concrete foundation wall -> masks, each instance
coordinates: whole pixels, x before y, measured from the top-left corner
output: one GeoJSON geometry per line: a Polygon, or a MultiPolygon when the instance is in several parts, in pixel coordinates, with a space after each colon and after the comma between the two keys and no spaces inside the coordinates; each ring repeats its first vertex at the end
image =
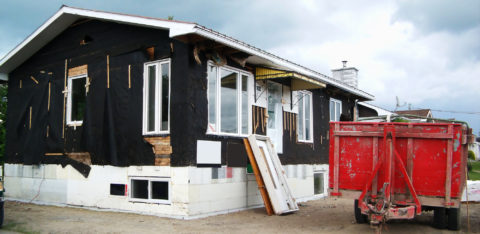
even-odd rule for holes
{"type": "MultiPolygon", "coordinates": [[[[179,218],[191,218],[220,213],[230,212],[248,208],[263,206],[263,202],[254,175],[246,173],[246,168],[208,168],[186,167],[152,166],[136,166],[124,167],[102,166],[93,165],[89,177],[85,178],[71,166],[49,165],[30,166],[18,164],[5,164],[5,186],[7,199],[13,199],[51,204],[60,204],[117,210],[179,218]],[[146,200],[141,202],[131,199],[131,186],[129,177],[169,180],[169,200],[165,205],[146,200]],[[110,195],[110,186],[112,184],[126,184],[128,189],[128,196],[123,196],[110,195]]],[[[324,190],[325,192],[328,179],[328,165],[286,165],[287,180],[294,196],[298,201],[312,199],[326,196],[326,193],[314,196],[314,172],[324,172],[324,190]]]]}

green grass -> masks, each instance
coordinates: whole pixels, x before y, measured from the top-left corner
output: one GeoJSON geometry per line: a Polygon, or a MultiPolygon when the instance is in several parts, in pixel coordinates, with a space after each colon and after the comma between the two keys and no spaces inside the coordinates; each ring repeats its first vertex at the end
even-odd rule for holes
{"type": "Polygon", "coordinates": [[[40,232],[33,231],[28,229],[22,225],[26,223],[20,223],[10,222],[12,223],[4,224],[1,228],[0,230],[6,230],[14,232],[16,232],[24,234],[36,234],[40,232]]]}
{"type": "Polygon", "coordinates": [[[480,180],[480,161],[471,161],[472,169],[468,174],[469,174],[469,180],[480,180]]]}

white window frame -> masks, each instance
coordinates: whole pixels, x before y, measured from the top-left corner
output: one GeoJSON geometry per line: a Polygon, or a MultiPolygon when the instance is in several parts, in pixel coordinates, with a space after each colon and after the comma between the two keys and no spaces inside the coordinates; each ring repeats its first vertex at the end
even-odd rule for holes
{"type": "MultiPolygon", "coordinates": [[[[83,124],[83,120],[76,121],[72,121],[72,90],[73,82],[71,82],[75,79],[80,79],[84,78],[86,81],[87,84],[87,74],[81,74],[83,75],[71,76],[73,77],[68,77],[67,96],[67,121],[67,125],[72,126],[80,126],[83,124]]],[[[85,91],[86,93],[86,89],[85,87],[85,91]]]]}
{"type": "MultiPolygon", "coordinates": [[[[215,65],[212,61],[208,61],[207,66],[207,70],[211,66],[217,67],[216,82],[216,92],[215,96],[216,100],[216,127],[215,131],[211,131],[211,129],[208,125],[206,134],[214,135],[231,136],[237,136],[246,137],[252,132],[251,121],[253,97],[252,95],[253,91],[252,89],[253,83],[253,74],[247,71],[239,69],[224,65],[225,66],[219,66],[215,65]],[[237,133],[231,133],[221,132],[221,70],[223,69],[237,74],[237,133]],[[242,120],[242,95],[241,97],[242,90],[241,83],[242,79],[242,75],[247,75],[247,103],[248,101],[247,110],[247,117],[248,125],[247,134],[242,134],[242,122],[245,120],[242,120]]],[[[208,98],[208,85],[207,87],[207,100],[208,98]]],[[[211,113],[209,109],[207,113],[211,113]]],[[[210,125],[209,121],[207,124],[210,125]]],[[[208,73],[207,78],[208,80],[208,73]]]]}
{"type": "Polygon", "coordinates": [[[128,200],[132,202],[154,203],[159,204],[166,204],[170,205],[171,203],[171,187],[170,178],[168,177],[145,177],[133,176],[128,178],[128,200]],[[159,199],[152,199],[151,197],[152,189],[152,185],[151,187],[152,182],[167,182],[168,184],[168,198],[167,200],[159,199]],[[148,182],[148,192],[147,190],[148,195],[148,199],[136,198],[132,198],[133,192],[133,186],[132,180],[147,180],[148,182]]]}
{"type": "Polygon", "coordinates": [[[342,101],[338,100],[339,99],[330,98],[329,105],[329,115],[330,121],[339,121],[340,119],[340,115],[342,114],[342,101]],[[333,112],[334,110],[335,119],[332,120],[331,117],[330,106],[333,101],[334,105],[334,109],[333,112]],[[336,116],[336,103],[339,103],[340,105],[340,110],[339,114],[341,114],[338,116],[336,116]]]}
{"type": "MultiPolygon", "coordinates": [[[[313,129],[313,96],[311,92],[302,90],[303,91],[298,91],[299,96],[298,94],[297,96],[299,99],[297,103],[299,104],[300,99],[303,99],[308,96],[310,100],[310,131],[311,137],[310,135],[311,140],[301,139],[299,138],[298,129],[298,127],[297,128],[297,139],[299,142],[312,143],[313,143],[314,134],[313,129]]],[[[306,128],[305,121],[305,115],[303,120],[300,120],[300,115],[299,117],[300,109],[300,108],[304,108],[302,109],[305,110],[305,103],[306,102],[302,101],[303,107],[298,106],[297,122],[297,127],[299,125],[299,121],[303,121],[303,132],[305,133],[306,128]]]]}
{"type": "Polygon", "coordinates": [[[143,94],[143,135],[165,134],[169,134],[170,128],[170,124],[171,120],[170,115],[171,91],[171,59],[164,59],[146,63],[144,65],[143,79],[144,77],[143,94]],[[148,67],[156,65],[155,96],[155,108],[156,106],[155,115],[155,127],[154,131],[147,131],[147,119],[148,111],[147,113],[148,103],[148,99],[147,95],[148,87],[148,67]],[[161,130],[161,122],[162,110],[161,106],[162,102],[162,93],[163,81],[161,77],[162,72],[161,67],[164,64],[168,64],[169,87],[168,88],[169,95],[168,102],[168,119],[167,130],[161,130]]]}

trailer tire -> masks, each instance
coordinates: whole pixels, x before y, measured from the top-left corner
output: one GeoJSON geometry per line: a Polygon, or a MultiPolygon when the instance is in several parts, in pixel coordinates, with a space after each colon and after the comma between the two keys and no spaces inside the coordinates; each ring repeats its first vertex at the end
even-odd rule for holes
{"type": "Polygon", "coordinates": [[[460,230],[461,224],[461,212],[460,207],[458,208],[449,208],[447,213],[448,219],[448,229],[453,230],[460,230]]]}
{"type": "Polygon", "coordinates": [[[433,225],[434,227],[439,229],[443,229],[447,227],[447,220],[446,209],[443,207],[434,207],[433,225]]]}
{"type": "Polygon", "coordinates": [[[356,199],[354,203],[354,209],[355,219],[356,223],[362,224],[363,223],[367,223],[368,219],[367,215],[365,215],[361,213],[361,209],[358,206],[358,199],[356,199]]]}

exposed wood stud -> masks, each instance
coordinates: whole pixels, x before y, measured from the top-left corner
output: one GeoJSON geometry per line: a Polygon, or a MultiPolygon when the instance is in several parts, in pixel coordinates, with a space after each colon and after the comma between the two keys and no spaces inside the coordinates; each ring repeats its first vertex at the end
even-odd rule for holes
{"type": "Polygon", "coordinates": [[[286,130],[286,112],[283,112],[283,130],[286,130]]]}
{"type": "Polygon", "coordinates": [[[29,117],[29,129],[31,129],[32,123],[32,106],[30,106],[30,109],[29,114],[30,112],[29,117]]]}
{"type": "Polygon", "coordinates": [[[47,125],[46,134],[47,139],[49,136],[49,125],[47,125]]]}
{"type": "Polygon", "coordinates": [[[109,71],[110,73],[109,69],[110,71],[109,66],[109,55],[107,55],[107,88],[110,88],[110,78],[109,71]]]}
{"type": "Polygon", "coordinates": [[[21,90],[22,86],[22,80],[20,80],[19,83],[19,87],[21,90]]]}
{"type": "Polygon", "coordinates": [[[37,80],[32,76],[29,77],[37,84],[39,84],[38,80],[37,80]]]}
{"type": "Polygon", "coordinates": [[[65,114],[67,91],[67,81],[68,69],[67,71],[68,65],[68,61],[69,60],[65,59],[64,80],[64,89],[63,93],[64,93],[63,103],[63,107],[62,132],[62,139],[64,138],[65,134],[65,114]]]}
{"type": "Polygon", "coordinates": [[[131,65],[128,65],[128,87],[130,90],[131,86],[131,65]]]}
{"type": "Polygon", "coordinates": [[[45,153],[45,156],[62,156],[65,154],[61,153],[45,153]]]}
{"type": "Polygon", "coordinates": [[[49,82],[48,97],[47,109],[49,112],[50,108],[51,96],[51,82],[49,82]]]}

